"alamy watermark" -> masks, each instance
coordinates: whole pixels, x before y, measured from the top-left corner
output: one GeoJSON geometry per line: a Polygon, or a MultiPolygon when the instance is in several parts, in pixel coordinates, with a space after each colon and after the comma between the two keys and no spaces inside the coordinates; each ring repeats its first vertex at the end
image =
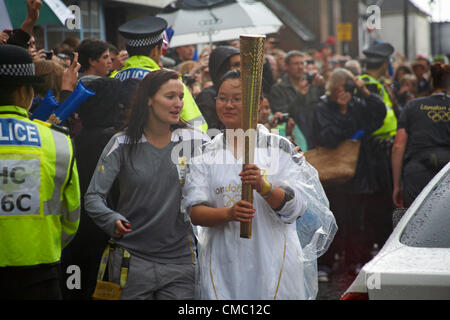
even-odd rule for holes
{"type": "MultiPolygon", "coordinates": [[[[278,135],[278,130],[271,130],[271,134],[258,134],[257,130],[253,129],[244,130],[242,129],[227,129],[222,132],[216,129],[208,129],[206,133],[210,138],[223,133],[224,139],[220,142],[216,141],[214,146],[204,146],[205,134],[198,130],[188,130],[178,129],[173,134],[181,136],[184,143],[179,143],[172,149],[171,158],[172,162],[177,165],[184,164],[229,165],[235,165],[239,159],[243,159],[244,155],[244,146],[247,142],[250,150],[255,150],[255,155],[263,153],[266,160],[267,167],[265,173],[269,175],[275,174],[280,167],[280,159],[282,159],[282,153],[292,153],[293,145],[286,139],[278,135]],[[217,147],[221,142],[225,144],[221,150],[217,147]]],[[[254,163],[254,157],[250,157],[247,163],[254,163]]],[[[197,127],[194,123],[194,127],[197,127]]]]}
{"type": "Polygon", "coordinates": [[[79,6],[75,5],[71,5],[67,8],[71,11],[73,17],[69,17],[65,22],[66,27],[70,30],[79,30],[81,27],[81,10],[79,6]]]}
{"type": "MultiPolygon", "coordinates": [[[[369,5],[366,10],[367,18],[366,23],[366,27],[371,30],[377,29],[377,30],[381,29],[381,8],[377,5],[369,5]]],[[[67,7],[71,12],[72,16],[68,18],[65,22],[66,27],[70,30],[79,30],[81,27],[81,10],[79,6],[75,5],[71,5],[67,7]]]]}
{"type": "Polygon", "coordinates": [[[79,266],[75,265],[71,265],[67,267],[66,272],[66,273],[70,275],[67,277],[66,283],[66,287],[70,290],[76,289],[79,290],[81,289],[81,270],[79,266]]]}
{"type": "Polygon", "coordinates": [[[368,290],[380,290],[381,288],[381,274],[379,273],[368,273],[366,274],[365,275],[365,280],[366,286],[368,290]]]}
{"type": "Polygon", "coordinates": [[[381,8],[377,5],[370,5],[372,6],[368,6],[366,12],[368,16],[366,23],[366,27],[370,30],[374,30],[375,29],[380,30],[381,28],[381,8]]]}

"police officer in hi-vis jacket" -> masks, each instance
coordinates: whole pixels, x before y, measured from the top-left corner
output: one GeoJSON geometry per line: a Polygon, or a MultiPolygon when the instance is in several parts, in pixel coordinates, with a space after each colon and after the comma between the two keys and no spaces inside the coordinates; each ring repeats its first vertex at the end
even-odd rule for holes
{"type": "Polygon", "coordinates": [[[79,224],[80,198],[78,175],[70,138],[63,128],[39,121],[31,121],[28,117],[28,111],[32,102],[34,93],[31,84],[42,80],[35,76],[32,58],[25,49],[14,45],[1,45],[0,50],[0,285],[0,299],[61,299],[60,278],[60,263],[61,251],[74,237],[79,224]]]}

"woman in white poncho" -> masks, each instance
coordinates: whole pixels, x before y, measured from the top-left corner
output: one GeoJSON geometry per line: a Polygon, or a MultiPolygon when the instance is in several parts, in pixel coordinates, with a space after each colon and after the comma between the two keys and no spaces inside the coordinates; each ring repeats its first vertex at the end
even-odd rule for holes
{"type": "MultiPolygon", "coordinates": [[[[296,229],[296,220],[304,214],[311,201],[321,202],[323,214],[318,216],[325,217],[327,227],[323,228],[323,219],[313,219],[326,236],[325,247],[329,246],[330,238],[329,229],[335,226],[333,217],[327,208],[328,204],[320,185],[318,195],[316,186],[307,183],[304,168],[305,162],[301,154],[291,151],[294,147],[287,139],[270,133],[262,126],[258,124],[257,144],[254,163],[242,170],[242,148],[238,137],[229,135],[241,127],[241,115],[242,111],[240,75],[239,71],[231,71],[225,75],[219,88],[216,107],[219,119],[225,124],[227,133],[217,135],[213,140],[202,147],[202,153],[193,159],[183,192],[184,199],[181,207],[190,215],[192,223],[199,226],[198,233],[200,252],[199,256],[200,270],[200,290],[202,299],[306,299],[315,297],[315,293],[311,291],[305,283],[305,279],[311,279],[309,268],[305,268],[305,259],[296,229]],[[241,183],[251,184],[255,188],[253,205],[241,199],[241,183]],[[252,239],[240,238],[240,222],[252,222],[252,239]]],[[[307,239],[310,245],[314,241],[314,254],[316,251],[317,240],[307,239]]]]}

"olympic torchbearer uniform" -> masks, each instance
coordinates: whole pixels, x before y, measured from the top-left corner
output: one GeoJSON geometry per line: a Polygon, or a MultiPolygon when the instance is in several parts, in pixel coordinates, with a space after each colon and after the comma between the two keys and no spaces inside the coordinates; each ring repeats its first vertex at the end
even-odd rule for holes
{"type": "MultiPolygon", "coordinates": [[[[79,224],[80,196],[78,176],[70,137],[64,133],[63,129],[47,123],[29,120],[27,109],[12,105],[3,105],[0,100],[0,280],[3,286],[9,272],[16,270],[47,270],[46,266],[57,266],[60,260],[62,248],[66,246],[75,235],[79,224]]],[[[34,76],[34,65],[27,51],[16,46],[0,45],[0,85],[7,85],[15,83],[19,86],[39,81],[39,78],[34,76]]],[[[2,294],[8,295],[8,285],[2,294]]]]}
{"type": "MultiPolygon", "coordinates": [[[[152,16],[134,20],[122,25],[119,29],[120,34],[125,38],[127,50],[131,51],[127,48],[149,48],[148,54],[154,46],[163,39],[163,33],[167,26],[167,22],[161,18],[152,16]]],[[[128,58],[124,67],[116,73],[112,74],[114,78],[123,81],[127,79],[143,79],[149,73],[156,70],[160,70],[160,65],[148,56],[142,55],[133,55],[130,52],[130,57],[128,58]]],[[[207,124],[200,111],[195,101],[188,88],[184,84],[184,103],[180,118],[195,127],[205,132],[208,128],[207,124]]]]}
{"type": "MultiPolygon", "coordinates": [[[[293,144],[283,137],[269,133],[264,126],[258,125],[258,135],[254,162],[275,186],[285,188],[291,193],[290,200],[276,210],[272,209],[262,196],[255,192],[253,205],[256,210],[255,216],[252,221],[252,239],[240,238],[240,222],[234,221],[215,227],[198,227],[201,299],[261,299],[265,300],[278,299],[314,299],[315,293],[311,294],[309,288],[317,285],[317,270],[306,264],[316,260],[316,248],[331,241],[334,235],[329,232],[331,226],[335,226],[335,220],[329,209],[325,194],[318,179],[317,172],[297,153],[292,152],[293,144]],[[296,220],[301,219],[306,212],[310,217],[312,213],[318,223],[309,240],[300,244],[296,229],[296,220]]],[[[204,205],[215,208],[230,208],[241,199],[241,182],[239,174],[242,170],[242,159],[236,159],[228,149],[225,135],[221,132],[211,142],[204,144],[202,154],[193,159],[183,192],[182,211],[188,213],[195,205],[204,205]]]]}

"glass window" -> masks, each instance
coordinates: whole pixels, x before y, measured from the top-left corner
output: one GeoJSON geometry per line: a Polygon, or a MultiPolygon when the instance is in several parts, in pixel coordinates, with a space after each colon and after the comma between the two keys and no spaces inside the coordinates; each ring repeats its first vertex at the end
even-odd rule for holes
{"type": "Polygon", "coordinates": [[[89,13],[89,5],[88,1],[84,0],[85,1],[81,0],[79,4],[81,11],[82,20],[82,24],[83,28],[90,28],[89,13]]]}
{"type": "Polygon", "coordinates": [[[75,37],[82,40],[88,38],[94,38],[102,40],[105,38],[102,21],[99,20],[104,18],[103,17],[100,11],[102,7],[100,3],[101,0],[65,0],[63,1],[67,6],[76,5],[80,7],[81,15],[81,30],[70,30],[63,26],[45,26],[46,34],[46,48],[55,48],[68,37],[75,37]]]}
{"type": "Polygon", "coordinates": [[[95,29],[99,29],[99,9],[98,2],[96,1],[90,1],[90,24],[90,28],[95,29]]]}
{"type": "Polygon", "coordinates": [[[416,247],[445,248],[450,248],[450,169],[440,181],[432,190],[408,223],[401,236],[400,242],[406,245],[416,247]]]}

